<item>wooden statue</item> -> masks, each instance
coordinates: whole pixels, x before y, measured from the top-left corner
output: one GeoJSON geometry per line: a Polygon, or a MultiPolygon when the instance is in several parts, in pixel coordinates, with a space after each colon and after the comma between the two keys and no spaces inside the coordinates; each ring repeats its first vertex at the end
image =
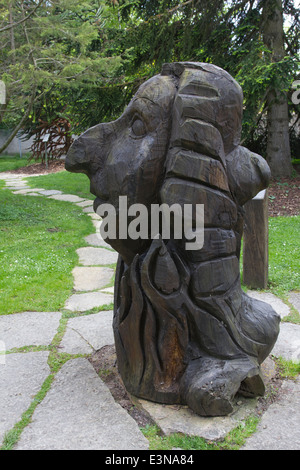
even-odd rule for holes
{"type": "MultiPolygon", "coordinates": [[[[117,217],[120,216],[119,196],[127,196],[128,207],[138,203],[144,205],[150,215],[153,204],[204,205],[204,244],[199,250],[187,250],[185,237],[164,239],[159,233],[136,239],[123,236],[117,220],[117,239],[105,239],[119,254],[115,285],[114,318],[113,324],[119,372],[128,391],[133,395],[164,404],[185,404],[202,416],[226,415],[232,411],[232,400],[237,392],[248,397],[263,395],[264,385],[259,366],[271,351],[279,332],[279,318],[270,305],[249,297],[242,290],[240,284],[239,258],[243,224],[243,205],[269,184],[270,170],[265,160],[240,145],[243,97],[241,88],[227,72],[211,64],[186,62],[165,64],[160,75],[155,76],[141,86],[121,117],[114,122],[99,124],[83,133],[73,144],[66,158],[66,170],[85,173],[90,179],[92,192],[96,197],[94,204],[95,212],[101,204],[108,203],[115,207],[117,217]]],[[[196,216],[194,210],[192,217],[194,224],[196,216]]]]}

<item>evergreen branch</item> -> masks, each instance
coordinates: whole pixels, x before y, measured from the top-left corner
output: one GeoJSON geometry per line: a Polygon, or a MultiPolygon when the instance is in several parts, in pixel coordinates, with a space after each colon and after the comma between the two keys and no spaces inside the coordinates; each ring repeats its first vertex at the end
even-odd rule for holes
{"type": "Polygon", "coordinates": [[[27,16],[16,22],[8,25],[0,29],[0,33],[11,29],[20,24],[21,24],[30,18],[42,4],[44,0],[40,0],[38,4],[36,6],[27,16]]]}

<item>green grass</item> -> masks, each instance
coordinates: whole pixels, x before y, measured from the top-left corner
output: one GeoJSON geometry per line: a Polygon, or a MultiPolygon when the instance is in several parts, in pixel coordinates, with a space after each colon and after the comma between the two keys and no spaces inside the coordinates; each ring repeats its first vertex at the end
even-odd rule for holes
{"type": "Polygon", "coordinates": [[[287,360],[282,357],[280,357],[275,359],[276,362],[278,367],[279,373],[280,376],[285,379],[293,379],[297,378],[300,373],[300,363],[299,361],[287,360]]]}
{"type": "Polygon", "coordinates": [[[281,297],[287,295],[288,291],[293,290],[300,290],[300,256],[299,251],[300,229],[300,216],[294,216],[290,217],[273,217],[269,219],[269,285],[273,293],[281,297]]]}
{"type": "Polygon", "coordinates": [[[88,177],[84,174],[72,173],[65,171],[60,171],[62,172],[53,173],[46,175],[31,177],[27,179],[28,185],[33,188],[41,188],[53,190],[60,190],[68,194],[73,194],[83,198],[92,199],[93,201],[94,197],[89,191],[90,185],[88,177]]]}
{"type": "Polygon", "coordinates": [[[4,172],[18,169],[19,168],[27,166],[29,163],[28,156],[26,155],[21,157],[17,155],[15,156],[4,155],[0,155],[0,172],[4,172]]]}
{"type": "Polygon", "coordinates": [[[72,270],[78,262],[78,257],[75,250],[85,245],[84,237],[93,231],[93,227],[90,217],[83,213],[81,208],[69,203],[38,197],[14,195],[9,191],[1,189],[0,194],[0,261],[1,265],[0,280],[0,315],[29,310],[33,311],[56,311],[62,308],[66,300],[70,296],[73,286],[72,270]]]}
{"type": "MultiPolygon", "coordinates": [[[[300,256],[299,251],[300,229],[300,216],[292,216],[290,217],[269,217],[269,251],[268,286],[267,290],[271,292],[286,301],[290,290],[300,291],[300,256]]],[[[242,280],[243,260],[243,249],[242,247],[240,260],[241,276],[242,280]]],[[[247,286],[242,284],[243,289],[247,291],[247,286]]],[[[296,315],[299,323],[299,315],[296,315]]]]}

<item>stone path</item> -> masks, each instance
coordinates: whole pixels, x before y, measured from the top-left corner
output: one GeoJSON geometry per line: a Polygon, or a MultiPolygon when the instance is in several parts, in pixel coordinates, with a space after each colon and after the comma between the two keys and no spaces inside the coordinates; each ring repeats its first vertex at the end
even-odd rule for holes
{"type": "MultiPolygon", "coordinates": [[[[32,449],[125,450],[147,450],[150,446],[132,417],[114,400],[108,388],[97,374],[88,359],[89,355],[106,345],[113,344],[112,318],[113,288],[110,283],[115,270],[111,266],[116,262],[117,256],[99,236],[99,217],[92,212],[91,201],[58,191],[39,188],[30,189],[22,176],[0,173],[0,179],[5,179],[6,185],[14,194],[29,195],[62,200],[79,206],[93,221],[95,232],[84,239],[88,245],[78,250],[78,266],[73,269],[74,291],[64,306],[64,311],[73,315],[66,321],[62,312],[24,312],[0,316],[0,449],[5,441],[5,435],[20,422],[25,411],[32,415],[14,446],[15,450],[32,449]],[[49,360],[51,353],[55,347],[67,360],[54,372],[50,369],[49,360]],[[100,311],[86,315],[85,311],[96,308],[100,311]],[[59,333],[63,327],[63,334],[59,333]]],[[[271,449],[300,450],[300,378],[296,380],[284,380],[278,399],[264,413],[257,430],[246,442],[242,450],[271,449]]],[[[200,418],[184,407],[158,405],[139,399],[139,405],[143,407],[166,434],[177,432],[200,436],[210,440],[222,438],[254,411],[258,401],[237,398],[235,409],[229,417],[217,418],[200,418]]],[[[290,305],[300,312],[300,293],[290,293],[289,306],[271,294],[252,291],[250,295],[269,302],[283,319],[279,337],[272,354],[296,361],[300,360],[300,326],[285,322],[284,318],[290,313],[290,305]]],[[[275,365],[271,357],[262,365],[266,380],[272,380],[275,365]]]]}

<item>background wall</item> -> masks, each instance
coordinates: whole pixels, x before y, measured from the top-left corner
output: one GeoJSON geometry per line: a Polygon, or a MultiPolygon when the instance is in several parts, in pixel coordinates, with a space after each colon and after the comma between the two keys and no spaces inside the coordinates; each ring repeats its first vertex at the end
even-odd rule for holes
{"type": "MultiPolygon", "coordinates": [[[[11,155],[20,154],[20,150],[22,154],[23,155],[29,153],[33,140],[33,138],[29,138],[31,139],[25,141],[20,139],[16,136],[7,148],[3,153],[3,154],[7,155],[11,155]]],[[[3,145],[10,134],[9,130],[0,129],[0,147],[3,145]]]]}

